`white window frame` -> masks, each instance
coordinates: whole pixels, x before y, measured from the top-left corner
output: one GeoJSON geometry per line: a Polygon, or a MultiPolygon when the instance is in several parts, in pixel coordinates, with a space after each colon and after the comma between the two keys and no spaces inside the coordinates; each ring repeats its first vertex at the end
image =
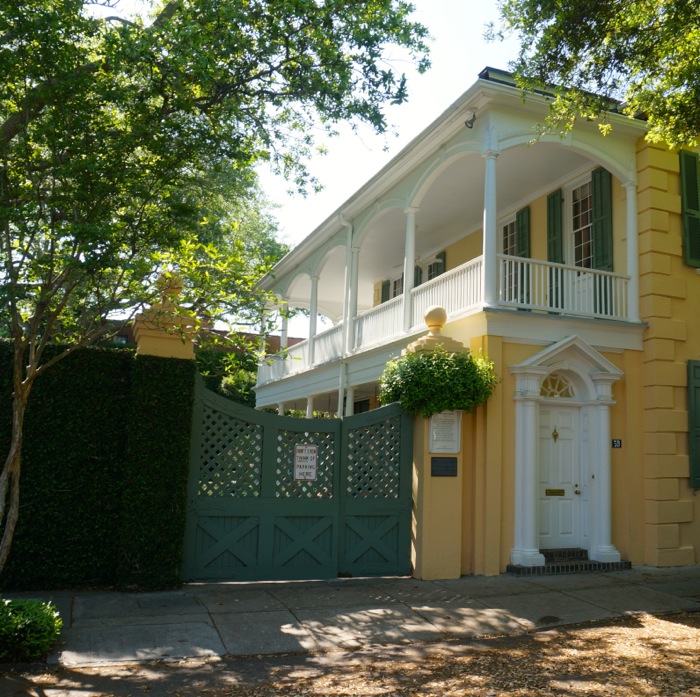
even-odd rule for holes
{"type": "MultiPolygon", "coordinates": [[[[587,184],[592,187],[592,169],[585,173],[567,184],[562,190],[564,197],[564,231],[565,239],[564,246],[566,263],[570,265],[577,265],[575,261],[575,249],[573,220],[574,216],[573,195],[573,191],[587,184]]],[[[592,247],[592,218],[591,219],[591,238],[590,242],[591,246],[591,255],[589,258],[590,266],[580,266],[580,268],[592,268],[593,264],[592,247]]],[[[592,188],[590,190],[591,202],[590,212],[592,217],[592,188]]]]}

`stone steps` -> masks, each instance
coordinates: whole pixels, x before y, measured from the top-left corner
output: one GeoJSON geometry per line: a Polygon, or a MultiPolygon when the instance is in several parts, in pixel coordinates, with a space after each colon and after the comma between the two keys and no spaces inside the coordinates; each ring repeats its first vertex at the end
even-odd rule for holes
{"type": "Polygon", "coordinates": [[[519,576],[536,576],[581,573],[604,572],[632,569],[630,561],[607,562],[590,561],[586,550],[578,549],[552,549],[541,551],[545,558],[545,565],[532,567],[508,564],[507,572],[519,576]]]}

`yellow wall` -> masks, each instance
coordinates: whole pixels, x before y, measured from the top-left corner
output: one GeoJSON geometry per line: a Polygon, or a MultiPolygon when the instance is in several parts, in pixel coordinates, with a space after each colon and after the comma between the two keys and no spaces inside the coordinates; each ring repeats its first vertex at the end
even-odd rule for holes
{"type": "Polygon", "coordinates": [[[682,255],[682,232],[679,163],[679,154],[639,141],[637,157],[639,186],[640,305],[642,318],[648,325],[644,338],[644,353],[641,377],[643,411],[642,435],[644,444],[644,562],[653,565],[666,566],[696,563],[700,558],[700,500],[689,487],[687,391],[687,360],[700,358],[700,322],[696,299],[700,296],[700,279],[694,269],[685,265],[682,255]]]}
{"type": "Polygon", "coordinates": [[[483,239],[482,232],[478,231],[469,235],[446,247],[446,270],[450,270],[459,266],[481,255],[483,251],[483,239]]]}

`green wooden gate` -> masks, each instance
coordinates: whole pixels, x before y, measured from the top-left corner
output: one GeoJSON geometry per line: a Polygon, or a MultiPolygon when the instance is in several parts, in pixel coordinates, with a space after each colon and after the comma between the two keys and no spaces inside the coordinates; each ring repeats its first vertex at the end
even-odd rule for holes
{"type": "Polygon", "coordinates": [[[404,575],[410,574],[412,420],[395,405],[341,420],[291,418],[267,414],[231,402],[199,386],[194,411],[183,580],[255,580],[332,578],[337,576],[404,575]],[[316,464],[302,473],[300,446],[309,446],[316,464]]]}

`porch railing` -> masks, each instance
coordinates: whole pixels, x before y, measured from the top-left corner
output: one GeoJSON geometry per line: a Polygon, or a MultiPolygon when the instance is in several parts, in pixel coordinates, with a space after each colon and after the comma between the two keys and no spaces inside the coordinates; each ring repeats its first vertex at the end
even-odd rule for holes
{"type": "MultiPolygon", "coordinates": [[[[498,255],[498,272],[499,306],[509,308],[625,321],[629,319],[628,306],[629,276],[597,270],[505,255],[498,255]]],[[[429,305],[445,306],[449,319],[479,311],[483,305],[482,290],[483,260],[479,257],[412,290],[412,331],[423,328],[423,316],[429,305]]],[[[404,335],[403,322],[403,297],[399,296],[358,315],[354,322],[354,352],[359,352],[382,343],[387,343],[404,335]]],[[[259,385],[310,369],[308,340],[289,348],[287,359],[275,359],[260,365],[258,373],[259,385]]],[[[343,356],[343,326],[339,324],[314,337],[314,366],[343,356]]]]}
{"type": "Polygon", "coordinates": [[[481,279],[482,273],[482,258],[478,257],[457,268],[443,274],[417,287],[412,290],[412,327],[424,327],[424,312],[431,306],[440,305],[445,308],[448,318],[467,313],[480,307],[482,303],[481,279]]]}
{"type": "Polygon", "coordinates": [[[314,363],[319,364],[324,363],[330,360],[341,357],[343,352],[342,340],[343,336],[343,327],[342,323],[330,328],[317,335],[315,339],[314,354],[314,363]]]}
{"type": "Polygon", "coordinates": [[[357,316],[355,320],[355,339],[354,343],[355,349],[359,349],[375,345],[381,342],[385,342],[399,336],[403,333],[403,296],[398,296],[357,316]]]}
{"type": "Polygon", "coordinates": [[[628,320],[628,276],[592,269],[504,255],[499,255],[499,302],[502,306],[575,315],[620,320],[628,320]]]}

